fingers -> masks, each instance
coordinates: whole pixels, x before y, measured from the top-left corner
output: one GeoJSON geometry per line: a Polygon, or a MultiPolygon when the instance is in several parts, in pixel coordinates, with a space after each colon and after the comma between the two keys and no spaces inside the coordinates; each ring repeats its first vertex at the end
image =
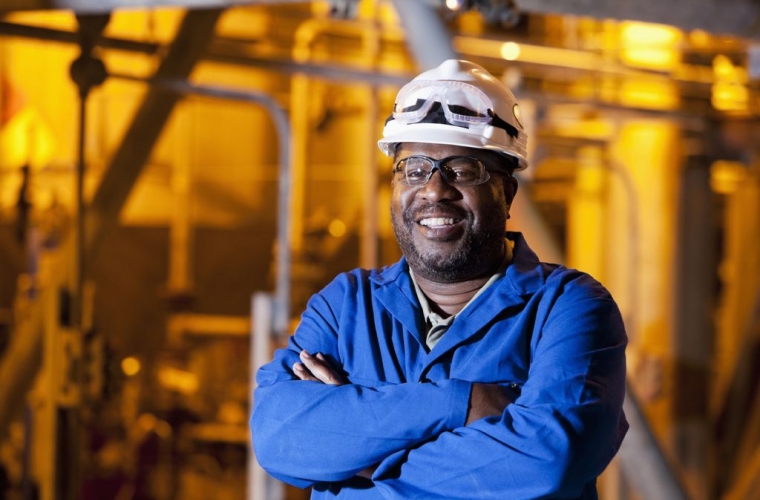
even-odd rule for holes
{"type": "Polygon", "coordinates": [[[343,385],[345,382],[330,366],[325,357],[320,353],[313,356],[304,350],[299,355],[301,362],[293,365],[294,374],[301,380],[319,381],[329,385],[343,385]]]}
{"type": "Polygon", "coordinates": [[[294,373],[300,380],[304,380],[319,381],[316,377],[313,376],[305,366],[301,363],[295,363],[292,368],[294,373]]]}

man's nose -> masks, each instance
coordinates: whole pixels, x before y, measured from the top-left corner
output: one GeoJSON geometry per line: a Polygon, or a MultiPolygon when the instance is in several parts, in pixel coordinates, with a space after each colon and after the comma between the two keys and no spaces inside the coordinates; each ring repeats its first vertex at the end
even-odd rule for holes
{"type": "Polygon", "coordinates": [[[434,169],[426,182],[422,187],[418,193],[424,198],[433,201],[439,201],[449,199],[455,196],[456,189],[445,180],[440,169],[434,169]]]}

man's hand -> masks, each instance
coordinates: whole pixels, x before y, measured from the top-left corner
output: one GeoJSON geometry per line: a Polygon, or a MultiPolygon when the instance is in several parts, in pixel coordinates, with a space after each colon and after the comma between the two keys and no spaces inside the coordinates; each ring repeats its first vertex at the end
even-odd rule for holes
{"type": "Polygon", "coordinates": [[[301,362],[293,364],[293,373],[301,380],[317,381],[325,384],[338,386],[346,384],[348,382],[336,372],[329,364],[325,357],[320,352],[313,356],[303,349],[299,355],[301,362]]]}
{"type": "MultiPolygon", "coordinates": [[[[299,355],[302,363],[295,363],[292,368],[295,375],[301,380],[305,380],[321,382],[325,384],[339,386],[348,383],[345,379],[338,374],[329,364],[325,357],[320,352],[313,356],[303,349],[299,355]]],[[[358,476],[370,479],[377,466],[373,466],[365,469],[356,474],[358,476]]]]}
{"type": "Polygon", "coordinates": [[[513,394],[509,389],[496,384],[488,384],[474,383],[471,391],[466,421],[464,425],[468,425],[475,421],[488,416],[498,416],[502,414],[507,405],[513,402],[513,394]]]}

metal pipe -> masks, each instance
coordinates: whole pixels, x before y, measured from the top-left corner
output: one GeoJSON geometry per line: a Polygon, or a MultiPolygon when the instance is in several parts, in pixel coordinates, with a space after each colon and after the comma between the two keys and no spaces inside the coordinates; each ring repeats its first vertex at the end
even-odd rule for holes
{"type": "Polygon", "coordinates": [[[300,3],[304,0],[5,0],[0,7],[0,13],[15,10],[40,10],[47,9],[72,10],[79,14],[91,14],[111,12],[116,9],[129,8],[183,7],[188,9],[211,8],[224,8],[254,4],[269,4],[300,3]]]}
{"type": "MultiPolygon", "coordinates": [[[[250,384],[251,394],[256,387],[256,374],[259,368],[269,361],[271,350],[270,340],[275,332],[272,331],[273,313],[277,313],[272,298],[269,294],[258,292],[252,295],[251,304],[250,384]]],[[[258,463],[252,445],[252,441],[249,441],[247,480],[247,500],[281,500],[284,496],[284,489],[282,483],[271,478],[258,463]]]]}
{"type": "Polygon", "coordinates": [[[680,482],[676,473],[662,452],[647,421],[640,404],[636,398],[631,386],[627,383],[627,392],[623,406],[627,418],[630,424],[630,428],[618,454],[623,472],[628,482],[635,487],[635,491],[644,500],[688,500],[685,488],[680,482]]]}
{"type": "MultiPolygon", "coordinates": [[[[378,85],[403,85],[413,76],[405,73],[391,74],[382,74],[345,67],[305,62],[293,62],[292,60],[255,58],[250,55],[243,45],[243,41],[217,37],[210,44],[202,59],[229,64],[252,67],[290,74],[299,73],[342,82],[349,81],[366,82],[378,85]]],[[[0,21],[0,36],[25,38],[73,44],[78,44],[78,34],[74,32],[0,21]]],[[[157,55],[166,49],[166,46],[157,43],[102,36],[97,43],[98,47],[145,54],[150,56],[157,55]]],[[[139,80],[148,78],[135,76],[139,80]]]]}
{"type": "Polygon", "coordinates": [[[394,5],[404,29],[408,45],[421,71],[436,67],[445,60],[459,57],[452,44],[452,39],[435,8],[428,3],[418,0],[393,0],[394,5]]]}
{"type": "MultiPolygon", "coordinates": [[[[0,21],[0,36],[6,36],[36,39],[64,43],[79,44],[79,34],[75,32],[22,24],[13,23],[5,21],[0,21]]],[[[97,46],[111,49],[142,53],[150,55],[154,55],[159,53],[163,46],[157,43],[131,40],[119,38],[107,37],[101,37],[97,42],[97,46]]]]}

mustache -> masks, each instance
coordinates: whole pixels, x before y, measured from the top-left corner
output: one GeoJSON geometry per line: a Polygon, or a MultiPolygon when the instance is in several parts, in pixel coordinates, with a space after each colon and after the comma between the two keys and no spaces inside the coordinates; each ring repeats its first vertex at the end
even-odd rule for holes
{"type": "Polygon", "coordinates": [[[425,203],[425,204],[405,210],[404,219],[410,223],[428,215],[434,215],[462,219],[468,218],[468,213],[462,208],[452,205],[444,203],[425,203]]]}

